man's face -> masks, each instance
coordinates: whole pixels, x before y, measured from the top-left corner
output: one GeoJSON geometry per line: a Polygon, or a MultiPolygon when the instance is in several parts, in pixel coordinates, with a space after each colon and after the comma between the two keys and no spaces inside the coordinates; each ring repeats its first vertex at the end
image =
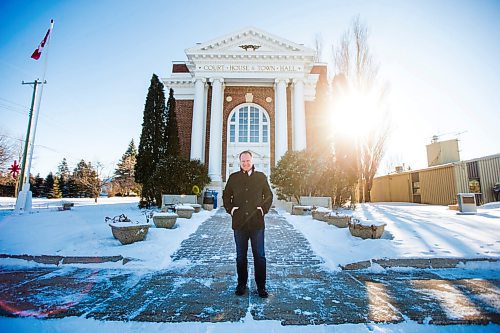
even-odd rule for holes
{"type": "Polygon", "coordinates": [[[241,169],[247,172],[252,169],[253,163],[252,156],[249,154],[245,153],[240,156],[240,165],[241,169]]]}

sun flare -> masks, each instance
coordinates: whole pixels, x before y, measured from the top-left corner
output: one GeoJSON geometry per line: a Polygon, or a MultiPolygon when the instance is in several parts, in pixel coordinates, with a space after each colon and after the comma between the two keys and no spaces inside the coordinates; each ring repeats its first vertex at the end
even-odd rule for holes
{"type": "Polygon", "coordinates": [[[331,115],[331,120],[336,133],[343,136],[353,138],[361,138],[371,129],[375,126],[380,115],[379,108],[379,103],[375,95],[371,93],[363,93],[355,91],[335,97],[334,109],[331,115]]]}

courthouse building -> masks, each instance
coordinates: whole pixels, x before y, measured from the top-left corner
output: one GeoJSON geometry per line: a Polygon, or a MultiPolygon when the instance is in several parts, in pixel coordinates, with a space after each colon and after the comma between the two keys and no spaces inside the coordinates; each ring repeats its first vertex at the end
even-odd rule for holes
{"type": "Polygon", "coordinates": [[[250,27],[204,43],[199,43],[185,50],[187,60],[173,62],[171,76],[162,79],[167,89],[172,88],[176,99],[176,110],[179,127],[179,136],[182,154],[193,159],[199,159],[207,165],[212,182],[211,188],[220,189],[231,173],[239,169],[239,153],[244,150],[252,151],[256,168],[269,176],[271,168],[289,150],[301,150],[318,142],[321,131],[317,129],[326,121],[322,117],[327,86],[327,68],[325,64],[315,63],[315,55],[312,49],[255,28],[250,27]]]}

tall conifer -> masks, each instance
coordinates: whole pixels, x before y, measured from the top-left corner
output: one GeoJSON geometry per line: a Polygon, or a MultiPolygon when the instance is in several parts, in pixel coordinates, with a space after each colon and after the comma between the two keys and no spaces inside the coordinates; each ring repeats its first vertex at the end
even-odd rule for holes
{"type": "Polygon", "coordinates": [[[143,122],[142,129],[135,168],[135,178],[136,182],[142,184],[142,197],[151,203],[154,199],[154,181],[151,177],[157,165],[166,152],[167,135],[166,128],[167,117],[165,103],[164,85],[160,81],[157,75],[153,74],[146,99],[143,117],[143,122]]]}
{"type": "Polygon", "coordinates": [[[179,156],[180,152],[180,147],[178,131],[178,125],[176,117],[176,101],[173,95],[174,93],[172,87],[169,92],[169,97],[167,103],[167,128],[166,132],[167,136],[167,145],[166,150],[167,148],[166,156],[179,156]]]}
{"type": "Polygon", "coordinates": [[[131,191],[138,194],[138,185],[135,181],[134,177],[135,173],[135,167],[137,159],[137,149],[135,145],[134,140],[132,139],[126,151],[123,155],[115,170],[115,178],[114,176],[113,186],[115,193],[119,193],[122,195],[129,195],[131,191]]]}

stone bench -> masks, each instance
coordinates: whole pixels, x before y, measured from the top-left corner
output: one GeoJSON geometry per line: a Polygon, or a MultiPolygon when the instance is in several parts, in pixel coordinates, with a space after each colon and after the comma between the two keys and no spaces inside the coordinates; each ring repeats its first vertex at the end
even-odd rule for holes
{"type": "Polygon", "coordinates": [[[294,205],[292,209],[292,215],[304,215],[305,213],[309,213],[312,211],[313,207],[313,206],[298,205],[294,205]]]}
{"type": "Polygon", "coordinates": [[[301,196],[300,199],[300,204],[303,205],[309,206],[322,207],[330,209],[332,209],[332,201],[330,197],[321,197],[305,196],[301,196]]]}
{"type": "Polygon", "coordinates": [[[72,207],[74,207],[74,203],[70,202],[62,202],[62,206],[57,208],[59,209],[57,210],[62,211],[67,210],[71,210],[72,207]]]}
{"type": "Polygon", "coordinates": [[[196,195],[179,195],[167,194],[163,194],[162,197],[162,204],[161,209],[162,211],[166,211],[170,208],[174,208],[176,204],[198,204],[196,195]]]}

